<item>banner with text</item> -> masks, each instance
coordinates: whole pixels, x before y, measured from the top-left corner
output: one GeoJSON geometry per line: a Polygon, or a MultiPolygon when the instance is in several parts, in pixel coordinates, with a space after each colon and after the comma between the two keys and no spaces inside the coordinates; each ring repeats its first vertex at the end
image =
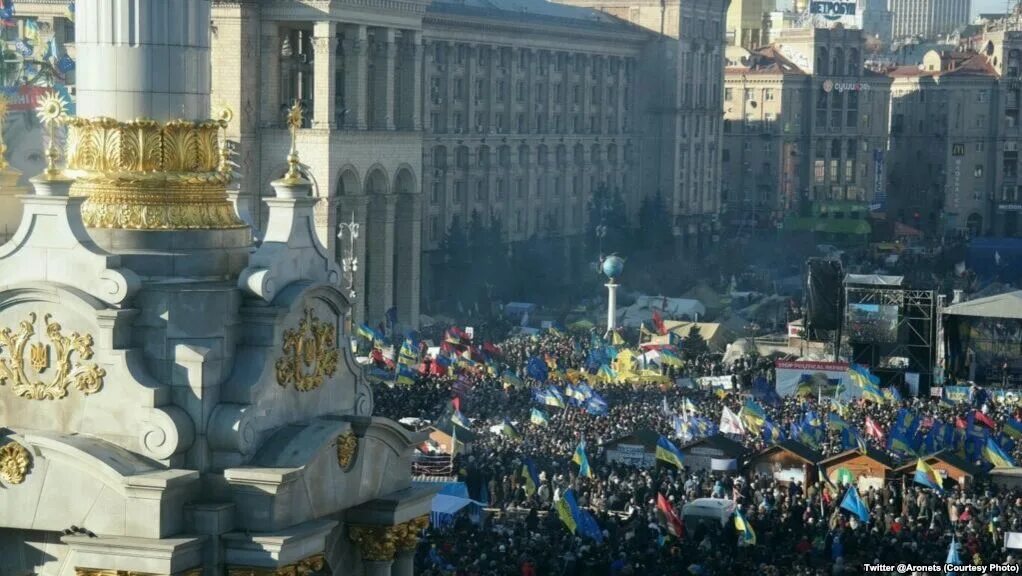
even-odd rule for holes
{"type": "MultiPolygon", "coordinates": [[[[806,382],[814,395],[833,395],[839,386],[847,393],[851,389],[847,363],[837,362],[788,361],[780,361],[775,362],[776,382],[776,392],[783,397],[795,395],[802,383],[806,382]]],[[[860,390],[855,396],[862,395],[860,390]]]]}

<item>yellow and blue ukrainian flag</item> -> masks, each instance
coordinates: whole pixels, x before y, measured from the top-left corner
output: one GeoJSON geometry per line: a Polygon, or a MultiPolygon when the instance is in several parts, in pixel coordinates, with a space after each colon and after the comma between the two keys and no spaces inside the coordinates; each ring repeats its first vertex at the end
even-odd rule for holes
{"type": "Polygon", "coordinates": [[[404,385],[411,385],[415,383],[416,375],[414,371],[410,366],[403,364],[398,364],[396,375],[396,383],[404,385]]]}
{"type": "Polygon", "coordinates": [[[914,475],[914,482],[935,490],[942,491],[942,480],[935,470],[930,466],[921,458],[919,457],[914,475]]]}
{"type": "Polygon", "coordinates": [[[1014,467],[1015,464],[1012,458],[1004,452],[1000,446],[995,442],[993,438],[988,437],[982,451],[983,458],[992,464],[996,468],[1014,467]]]}
{"type": "Polygon", "coordinates": [[[1022,422],[1013,418],[1009,418],[1003,426],[1002,431],[1009,436],[1016,439],[1022,438],[1022,422]]]}
{"type": "Polygon", "coordinates": [[[684,456],[680,451],[670,440],[663,436],[660,436],[656,445],[656,459],[666,462],[673,465],[680,470],[683,466],[684,456]]]}
{"type": "Polygon", "coordinates": [[[548,417],[541,411],[535,408],[531,409],[530,420],[532,424],[543,426],[548,425],[549,423],[548,417]]]}
{"type": "Polygon", "coordinates": [[[579,509],[572,489],[568,489],[560,499],[555,504],[555,508],[558,516],[572,534],[575,534],[578,525],[579,509]]]}
{"type": "Polygon", "coordinates": [[[592,471],[585,450],[585,443],[584,440],[580,442],[576,448],[571,461],[579,466],[579,472],[580,476],[588,477],[592,477],[592,471]]]}
{"type": "Polygon", "coordinates": [[[734,524],[736,530],[742,533],[742,543],[746,545],[756,546],[757,542],[756,533],[751,525],[744,517],[741,513],[741,511],[736,509],[735,511],[734,524]]]}
{"type": "Polygon", "coordinates": [[[539,485],[539,478],[533,462],[530,458],[525,458],[522,466],[521,475],[524,481],[524,487],[527,495],[531,496],[535,494],[539,485]]]}
{"type": "Polygon", "coordinates": [[[513,426],[510,422],[505,419],[502,425],[502,434],[510,438],[515,439],[521,439],[521,435],[513,426]]]}

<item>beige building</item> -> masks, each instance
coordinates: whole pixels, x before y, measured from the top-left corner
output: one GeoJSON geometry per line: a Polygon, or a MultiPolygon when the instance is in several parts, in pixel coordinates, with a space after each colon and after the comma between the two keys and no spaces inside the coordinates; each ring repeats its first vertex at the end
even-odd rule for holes
{"type": "Polygon", "coordinates": [[[943,232],[968,231],[974,235],[1019,236],[1022,232],[1018,216],[1022,208],[1022,192],[1019,185],[1019,108],[1022,74],[1022,33],[1000,30],[984,33],[960,51],[931,51],[925,55],[920,66],[903,66],[892,70],[891,135],[891,187],[900,191],[896,201],[896,216],[907,222],[916,222],[924,229],[943,232]]]}
{"type": "Polygon", "coordinates": [[[728,208],[776,222],[797,207],[801,201],[848,201],[862,204],[882,202],[885,194],[883,167],[887,136],[887,109],[890,79],[863,68],[863,37],[860,30],[810,29],[784,30],[778,43],[744,55],[732,54],[725,76],[724,114],[725,118],[723,179],[728,208]]]}

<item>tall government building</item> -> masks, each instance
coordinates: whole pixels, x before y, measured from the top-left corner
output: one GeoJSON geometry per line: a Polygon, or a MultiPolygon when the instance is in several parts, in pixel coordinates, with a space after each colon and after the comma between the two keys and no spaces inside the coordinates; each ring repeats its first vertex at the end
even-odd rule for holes
{"type": "Polygon", "coordinates": [[[919,36],[925,38],[932,38],[939,35],[947,34],[969,22],[971,4],[970,0],[889,0],[889,10],[893,12],[892,33],[894,38],[901,38],[919,36]]]}

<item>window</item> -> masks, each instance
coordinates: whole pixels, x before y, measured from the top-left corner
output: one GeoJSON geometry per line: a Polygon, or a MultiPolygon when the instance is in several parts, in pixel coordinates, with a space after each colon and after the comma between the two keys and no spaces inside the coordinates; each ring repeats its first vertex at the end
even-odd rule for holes
{"type": "Polygon", "coordinates": [[[454,78],[454,100],[463,100],[464,84],[462,78],[454,78]]]}
{"type": "Polygon", "coordinates": [[[725,88],[724,95],[725,102],[726,101],[732,101],[733,97],[733,89],[731,88],[725,88]]]}
{"type": "Polygon", "coordinates": [[[524,182],[522,178],[517,178],[515,182],[515,194],[517,199],[523,199],[525,190],[524,189],[524,182]]]}
{"type": "Polygon", "coordinates": [[[988,92],[985,90],[979,90],[977,93],[977,102],[981,103],[985,103],[987,100],[988,96],[988,92]]]}
{"type": "Polygon", "coordinates": [[[483,179],[478,179],[476,182],[475,201],[481,203],[486,200],[486,181],[483,179]]]}
{"type": "Polygon", "coordinates": [[[974,177],[977,178],[982,178],[983,176],[983,170],[984,168],[982,164],[977,164],[974,168],[974,177]]]}
{"type": "Polygon", "coordinates": [[[745,88],[747,89],[744,89],[744,100],[747,101],[752,101],[754,97],[754,90],[749,88],[745,88]]]}
{"type": "Polygon", "coordinates": [[[775,98],[774,90],[772,89],[765,89],[764,92],[764,101],[773,101],[775,98]]]}
{"type": "Polygon", "coordinates": [[[431,187],[431,203],[435,205],[439,203],[440,194],[442,183],[438,180],[433,180],[431,187]]]}
{"type": "Polygon", "coordinates": [[[439,241],[440,231],[440,227],[439,216],[433,215],[430,219],[430,240],[434,242],[439,241]]]}
{"type": "Polygon", "coordinates": [[[496,86],[496,98],[497,102],[504,102],[505,90],[505,80],[498,80],[496,86]]]}
{"type": "Polygon", "coordinates": [[[454,202],[455,204],[459,204],[464,200],[466,184],[463,180],[455,181],[454,202]]]}
{"type": "Polygon", "coordinates": [[[524,102],[526,94],[526,84],[522,81],[518,81],[516,87],[516,100],[519,102],[524,102]]]}
{"type": "Polygon", "coordinates": [[[823,183],[825,179],[825,161],[821,159],[814,160],[814,181],[817,183],[823,183]]]}
{"type": "Polygon", "coordinates": [[[984,128],[986,123],[986,115],[980,114],[976,116],[975,125],[976,128],[984,128]]]}

